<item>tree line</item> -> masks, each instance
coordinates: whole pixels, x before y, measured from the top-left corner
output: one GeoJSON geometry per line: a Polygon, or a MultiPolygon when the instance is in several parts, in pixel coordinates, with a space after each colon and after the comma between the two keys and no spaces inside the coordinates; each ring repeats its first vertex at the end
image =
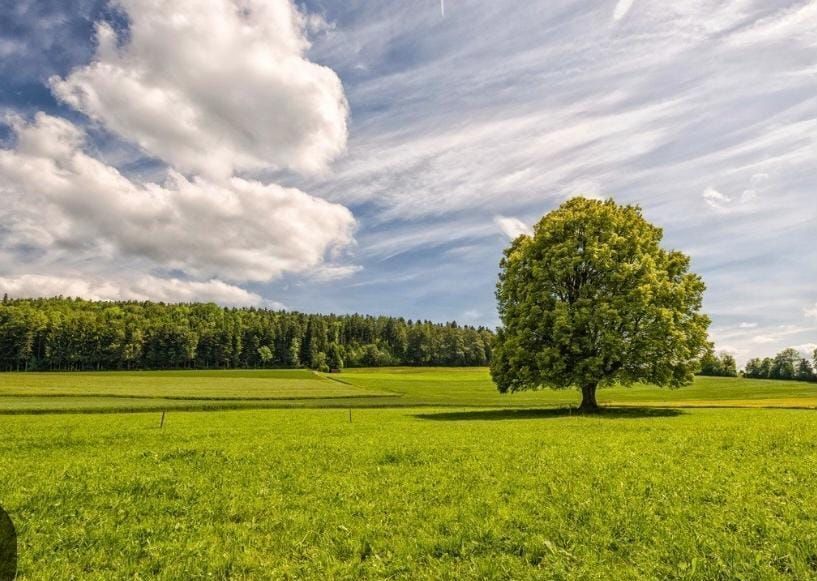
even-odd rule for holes
{"type": "Polygon", "coordinates": [[[382,316],[352,315],[321,315],[253,308],[228,308],[209,303],[173,304],[129,301],[107,302],[70,298],[14,299],[4,296],[0,308],[0,370],[88,370],[214,368],[310,368],[325,371],[346,367],[406,365],[415,366],[483,366],[490,362],[494,333],[486,328],[382,316]]]}
{"type": "Polygon", "coordinates": [[[806,381],[817,381],[817,374],[815,370],[817,366],[817,348],[813,354],[812,361],[800,354],[796,349],[789,348],[782,351],[772,358],[754,358],[748,361],[745,367],[744,376],[748,378],[797,380],[806,381]]]}

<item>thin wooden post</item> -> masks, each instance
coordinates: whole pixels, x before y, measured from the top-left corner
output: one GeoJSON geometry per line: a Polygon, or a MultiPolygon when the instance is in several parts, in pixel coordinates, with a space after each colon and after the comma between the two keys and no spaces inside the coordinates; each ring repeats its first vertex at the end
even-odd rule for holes
{"type": "Polygon", "coordinates": [[[165,420],[165,415],[166,411],[164,409],[162,412],[160,424],[160,429],[163,429],[163,427],[165,420]]]}

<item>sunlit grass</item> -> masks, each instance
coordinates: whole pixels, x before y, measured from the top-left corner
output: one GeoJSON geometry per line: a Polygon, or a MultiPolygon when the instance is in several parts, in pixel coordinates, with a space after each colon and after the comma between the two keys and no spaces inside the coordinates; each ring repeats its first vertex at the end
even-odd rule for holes
{"type": "MultiPolygon", "coordinates": [[[[486,368],[376,368],[372,369],[349,369],[340,374],[319,375],[307,370],[260,370],[51,373],[0,373],[0,412],[130,411],[172,409],[227,409],[245,407],[350,407],[419,406],[559,407],[578,404],[578,393],[572,390],[546,390],[499,395],[486,368]]],[[[602,404],[646,406],[817,407],[817,383],[699,377],[692,385],[672,390],[643,385],[600,390],[599,399],[602,404]]]]}
{"type": "Polygon", "coordinates": [[[159,430],[159,414],[5,416],[0,451],[0,500],[18,525],[22,579],[367,578],[429,579],[654,578],[733,579],[811,578],[817,575],[817,486],[817,423],[813,410],[624,410],[586,418],[559,411],[436,408],[353,411],[351,424],[346,410],[273,410],[168,414],[164,429],[159,430]]]}

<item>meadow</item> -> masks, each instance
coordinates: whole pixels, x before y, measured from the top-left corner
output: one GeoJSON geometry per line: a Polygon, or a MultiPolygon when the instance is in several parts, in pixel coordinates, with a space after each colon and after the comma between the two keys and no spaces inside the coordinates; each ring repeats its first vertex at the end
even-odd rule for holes
{"type": "MultiPolygon", "coordinates": [[[[449,406],[530,407],[564,407],[577,405],[579,398],[576,391],[553,390],[499,395],[486,368],[403,368],[349,368],[338,374],[319,374],[306,370],[142,371],[123,372],[0,373],[0,414],[23,413],[49,413],[229,409],[242,408],[449,406]]],[[[812,383],[734,378],[698,377],[692,385],[672,390],[646,385],[599,390],[599,402],[608,404],[638,406],[699,406],[817,408],[817,385],[812,383]]]]}
{"type": "Polygon", "coordinates": [[[21,579],[215,578],[570,579],[800,579],[817,578],[817,486],[817,423],[814,409],[704,409],[698,406],[814,406],[817,385],[700,378],[692,386],[672,391],[643,387],[601,391],[609,409],[597,416],[580,416],[566,406],[577,401],[576,393],[548,391],[502,396],[490,389],[485,369],[360,369],[325,378],[304,372],[279,371],[0,375],[2,397],[44,401],[97,398],[108,413],[22,413],[21,406],[0,417],[0,501],[18,526],[21,579]],[[308,409],[170,411],[161,429],[159,412],[115,413],[118,401],[144,401],[151,403],[312,406],[308,409]],[[190,380],[207,386],[206,400],[183,399],[198,394],[190,380]]]}

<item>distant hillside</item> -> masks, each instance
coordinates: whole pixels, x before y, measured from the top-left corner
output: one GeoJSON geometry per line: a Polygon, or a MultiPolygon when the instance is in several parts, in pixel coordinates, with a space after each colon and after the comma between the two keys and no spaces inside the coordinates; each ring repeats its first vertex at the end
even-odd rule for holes
{"type": "Polygon", "coordinates": [[[129,369],[303,367],[325,370],[347,366],[426,365],[468,366],[486,365],[490,359],[493,334],[489,329],[381,316],[355,315],[324,315],[250,308],[225,308],[211,303],[171,304],[147,302],[101,302],[67,298],[35,299],[11,299],[4,297],[0,307],[0,370],[102,370],[129,369]]]}

